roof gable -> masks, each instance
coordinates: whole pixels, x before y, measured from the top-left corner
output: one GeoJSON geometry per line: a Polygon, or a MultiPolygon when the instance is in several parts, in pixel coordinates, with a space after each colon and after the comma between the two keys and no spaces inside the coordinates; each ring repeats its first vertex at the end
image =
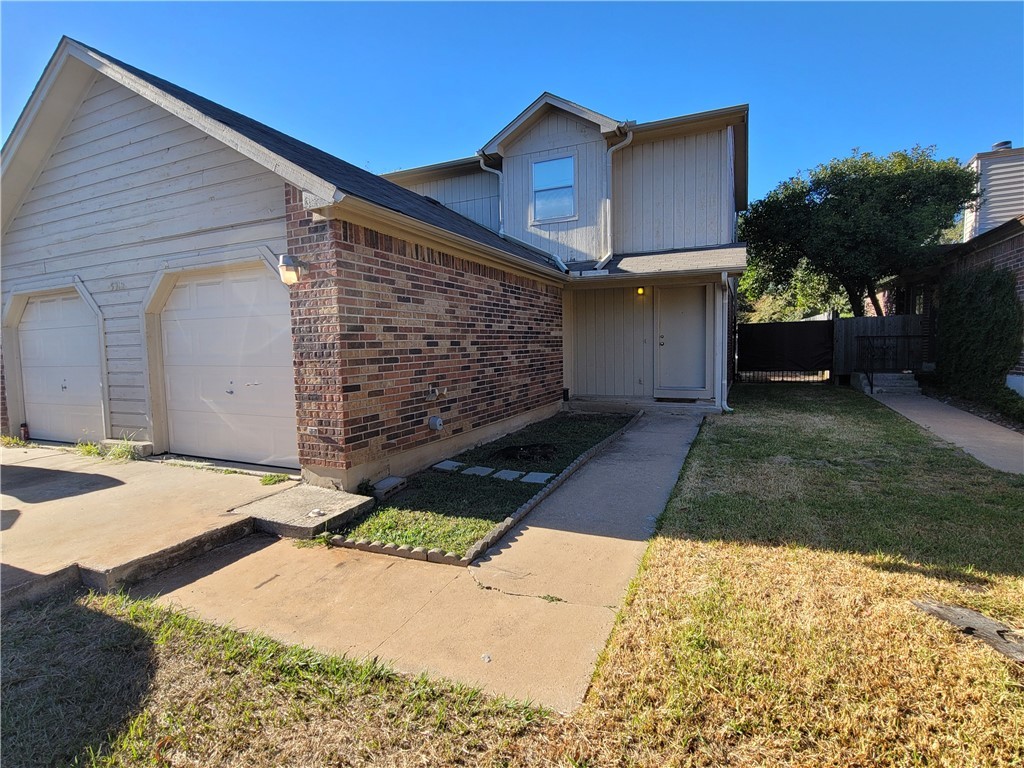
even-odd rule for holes
{"type": "Polygon", "coordinates": [[[553,258],[537,250],[512,242],[471,220],[424,197],[234,111],[65,36],[60,43],[2,151],[3,197],[3,228],[7,226],[50,151],[63,132],[97,73],[105,75],[278,174],[282,178],[330,203],[339,203],[349,195],[518,259],[561,272],[553,258]]]}
{"type": "Polygon", "coordinates": [[[551,109],[559,109],[572,115],[594,124],[601,133],[611,133],[620,125],[619,121],[591,110],[547,92],[545,92],[486,144],[480,151],[486,155],[504,155],[507,148],[527,131],[551,109]]]}

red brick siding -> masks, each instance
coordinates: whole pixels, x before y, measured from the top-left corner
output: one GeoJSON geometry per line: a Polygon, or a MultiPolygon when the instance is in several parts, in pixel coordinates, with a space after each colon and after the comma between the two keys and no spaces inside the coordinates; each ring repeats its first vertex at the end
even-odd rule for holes
{"type": "Polygon", "coordinates": [[[290,186],[286,190],[289,252],[311,265],[309,275],[292,289],[293,346],[295,361],[299,454],[302,465],[347,469],[558,402],[562,386],[562,289],[344,221],[315,221],[301,206],[301,194],[290,186]],[[445,428],[438,433],[427,428],[428,417],[442,416],[445,428]],[[429,390],[434,387],[448,392],[430,401],[429,390]],[[308,435],[307,427],[316,427],[318,434],[308,435]]]}
{"type": "MultiPolygon", "coordinates": [[[[1015,278],[1018,298],[1024,303],[1024,234],[1020,234],[959,258],[947,267],[945,271],[960,271],[981,269],[989,267],[998,270],[1006,270],[1012,273],[1015,278]]],[[[1024,375],[1024,352],[1010,373],[1024,375]]]]}

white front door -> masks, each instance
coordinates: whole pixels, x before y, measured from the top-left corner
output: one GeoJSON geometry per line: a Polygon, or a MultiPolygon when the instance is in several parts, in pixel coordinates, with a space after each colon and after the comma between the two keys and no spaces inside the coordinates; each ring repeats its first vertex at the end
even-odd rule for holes
{"type": "Polygon", "coordinates": [[[713,296],[710,285],[658,288],[656,295],[656,332],[654,397],[661,398],[690,399],[710,397],[712,386],[712,342],[709,336],[713,331],[713,296]]]}
{"type": "Polygon", "coordinates": [[[298,467],[291,323],[288,290],[265,267],[178,280],[161,315],[165,383],[170,451],[175,453],[284,467],[298,467]]]}
{"type": "Polygon", "coordinates": [[[18,328],[26,420],[31,436],[38,439],[68,442],[92,442],[104,439],[99,336],[97,317],[76,292],[29,299],[18,328]]]}

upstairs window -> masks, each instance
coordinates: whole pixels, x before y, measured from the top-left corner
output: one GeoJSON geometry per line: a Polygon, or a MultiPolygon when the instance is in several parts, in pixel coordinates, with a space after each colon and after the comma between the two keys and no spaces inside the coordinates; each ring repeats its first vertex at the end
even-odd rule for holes
{"type": "Polygon", "coordinates": [[[574,158],[570,156],[533,163],[533,220],[539,222],[570,218],[575,216],[574,158]]]}

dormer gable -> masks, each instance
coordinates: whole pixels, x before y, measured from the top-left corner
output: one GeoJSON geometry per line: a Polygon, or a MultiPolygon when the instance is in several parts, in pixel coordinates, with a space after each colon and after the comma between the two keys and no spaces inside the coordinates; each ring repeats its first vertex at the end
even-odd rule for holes
{"type": "Polygon", "coordinates": [[[597,131],[604,135],[614,134],[622,126],[621,122],[550,93],[545,92],[496,135],[481,149],[481,153],[487,156],[505,156],[511,146],[521,139],[552,110],[559,110],[573,117],[593,125],[597,131]]]}

